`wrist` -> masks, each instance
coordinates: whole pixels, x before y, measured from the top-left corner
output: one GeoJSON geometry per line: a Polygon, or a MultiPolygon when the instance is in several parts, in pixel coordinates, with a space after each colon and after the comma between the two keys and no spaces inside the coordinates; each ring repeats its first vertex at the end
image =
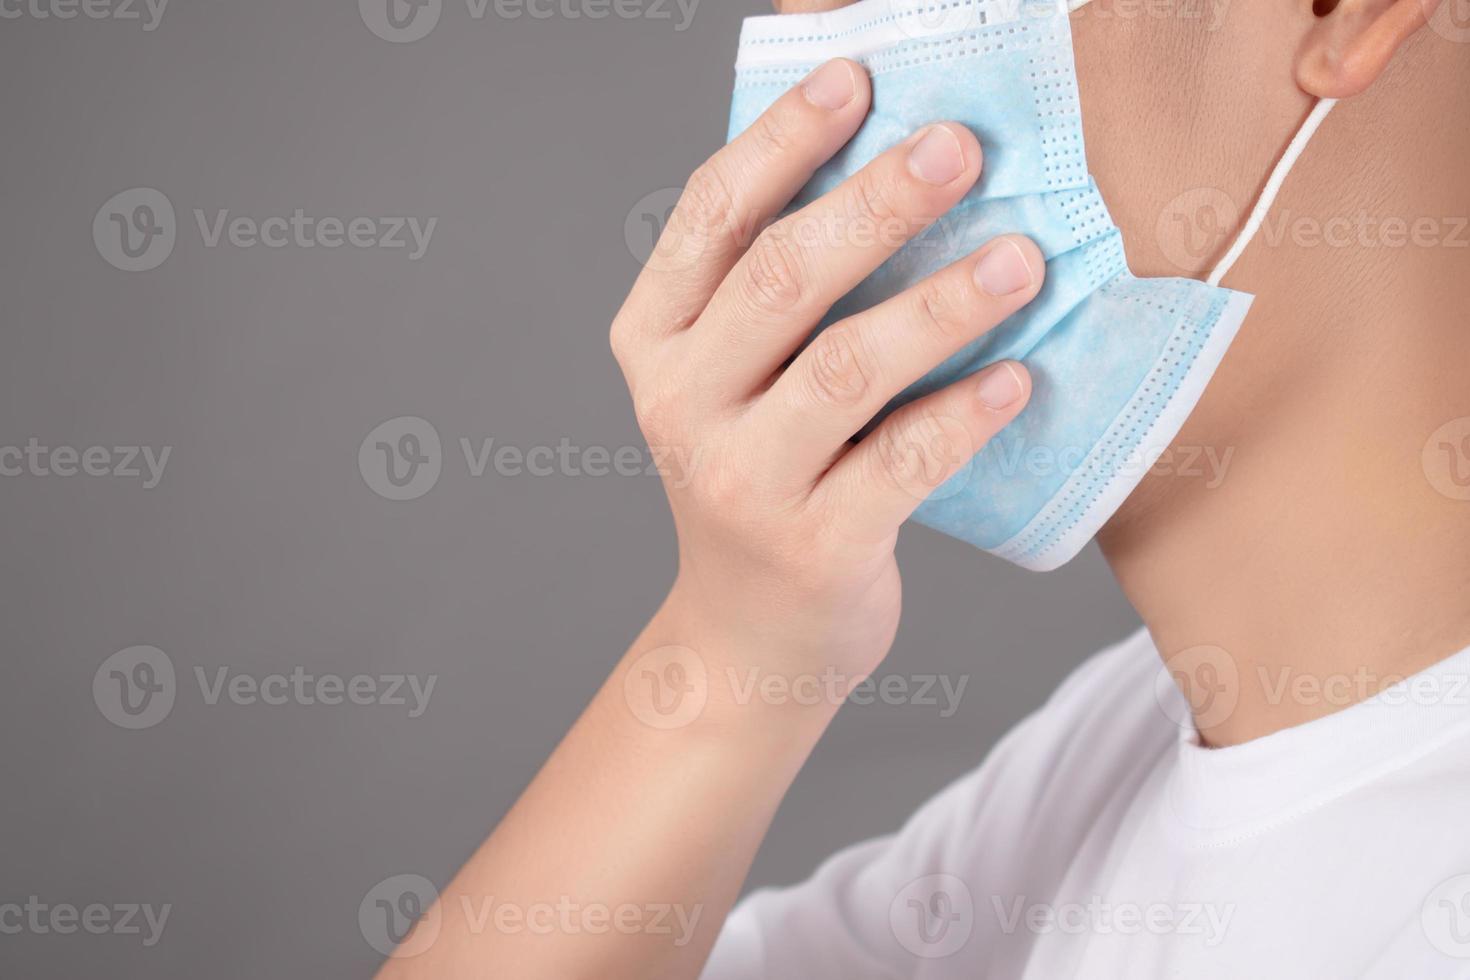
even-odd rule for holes
{"type": "Polygon", "coordinates": [[[847,676],[834,665],[816,665],[799,642],[771,624],[728,619],[677,586],[617,666],[607,686],[625,715],[639,724],[656,731],[684,732],[698,736],[750,738],[787,744],[819,738],[859,678],[847,676]]]}

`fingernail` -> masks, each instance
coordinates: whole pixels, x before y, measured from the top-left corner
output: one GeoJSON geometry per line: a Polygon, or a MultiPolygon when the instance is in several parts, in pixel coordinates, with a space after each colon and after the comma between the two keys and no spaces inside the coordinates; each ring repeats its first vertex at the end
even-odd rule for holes
{"type": "Polygon", "coordinates": [[[811,73],[803,83],[803,91],[808,101],[820,108],[827,110],[837,110],[851,102],[856,92],[856,84],[852,67],[848,62],[838,59],[826,63],[811,73]]]}
{"type": "Polygon", "coordinates": [[[1027,259],[1015,241],[1008,238],[998,242],[983,255],[974,270],[975,283],[987,294],[998,297],[1014,293],[1030,286],[1034,280],[1027,259]]]}
{"type": "Polygon", "coordinates": [[[1019,399],[1023,390],[1022,380],[1013,365],[1006,361],[986,368],[979,376],[976,391],[977,398],[989,409],[1000,410],[1008,407],[1019,399]]]}
{"type": "Polygon", "coordinates": [[[948,184],[959,177],[966,166],[962,147],[956,135],[946,126],[937,125],[929,129],[910,151],[908,165],[914,175],[927,183],[940,186],[948,184]]]}

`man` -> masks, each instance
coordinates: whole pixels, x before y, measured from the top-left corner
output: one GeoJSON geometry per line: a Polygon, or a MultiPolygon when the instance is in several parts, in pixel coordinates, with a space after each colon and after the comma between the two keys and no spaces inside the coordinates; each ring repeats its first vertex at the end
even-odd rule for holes
{"type": "Polygon", "coordinates": [[[1256,294],[1256,305],[1175,445],[1232,453],[1225,480],[1201,481],[1185,467],[1155,467],[1099,535],[1106,557],[1148,628],[1089,661],[974,772],[929,802],[896,834],[838,853],[803,886],[757,893],[726,917],[775,808],[841,700],[802,705],[739,697],[730,676],[867,676],[888,652],[901,604],[892,542],[904,517],[959,465],[938,449],[960,435],[977,449],[1023,412],[1033,385],[1023,363],[1002,362],[901,409],[851,443],[894,394],[1036,297],[1047,271],[1034,242],[1005,235],[884,304],[845,319],[801,347],[825,311],[902,243],[800,235],[828,219],[901,219],[914,233],[938,219],[976,183],[984,163],[976,136],[955,123],[926,126],[839,188],[753,237],[855,132],[870,108],[871,82],[855,62],[822,66],[692,178],[667,233],[679,261],[650,263],[613,326],[613,344],[650,443],[685,448],[701,465],[667,485],[680,540],[680,573],[667,601],[522,798],[384,970],[384,977],[665,978],[1440,977],[1470,972],[1470,381],[1470,114],[1470,30],[1431,0],[1258,1],[1165,7],[1100,0],[1072,16],[1089,160],[1139,276],[1199,274],[1218,258],[1315,98],[1341,99],[1226,284],[1256,294]],[[517,909],[561,908],[537,929],[480,929],[465,912],[488,897],[517,909]],[[910,447],[933,447],[926,466],[903,465],[910,447]]]}

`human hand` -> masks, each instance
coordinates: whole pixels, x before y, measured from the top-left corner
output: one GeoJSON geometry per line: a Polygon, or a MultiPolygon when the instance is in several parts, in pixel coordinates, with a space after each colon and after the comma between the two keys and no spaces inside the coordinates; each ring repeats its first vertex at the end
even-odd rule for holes
{"type": "Polygon", "coordinates": [[[980,175],[982,153],[974,134],[954,122],[929,126],[887,152],[826,196],[771,223],[821,165],[854,135],[868,111],[872,89],[861,65],[840,58],[817,69],[692,175],[654,254],[613,323],[611,338],[646,439],[689,465],[664,480],[679,536],[679,574],[664,615],[678,624],[671,634],[705,658],[789,675],[833,668],[855,683],[874,669],[892,644],[900,612],[901,583],[893,552],[898,529],[914,508],[1022,410],[1030,393],[1029,375],[1017,362],[1001,363],[896,410],[858,442],[851,441],[896,394],[1035,297],[1046,269],[1039,248],[1021,236],[1004,236],[883,304],[834,324],[801,348],[831,305],[964,196],[980,175]]]}

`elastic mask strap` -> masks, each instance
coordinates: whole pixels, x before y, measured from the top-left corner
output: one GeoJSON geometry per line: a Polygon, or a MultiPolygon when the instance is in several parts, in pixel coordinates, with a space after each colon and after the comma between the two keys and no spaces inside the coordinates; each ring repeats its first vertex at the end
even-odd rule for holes
{"type": "Polygon", "coordinates": [[[1218,286],[1256,235],[1263,224],[1286,178],[1322,122],[1337,103],[1337,99],[1321,98],[1317,103],[1292,140],[1273,170],[1249,217],[1230,249],[1206,279],[1207,285],[1218,286]]]}

